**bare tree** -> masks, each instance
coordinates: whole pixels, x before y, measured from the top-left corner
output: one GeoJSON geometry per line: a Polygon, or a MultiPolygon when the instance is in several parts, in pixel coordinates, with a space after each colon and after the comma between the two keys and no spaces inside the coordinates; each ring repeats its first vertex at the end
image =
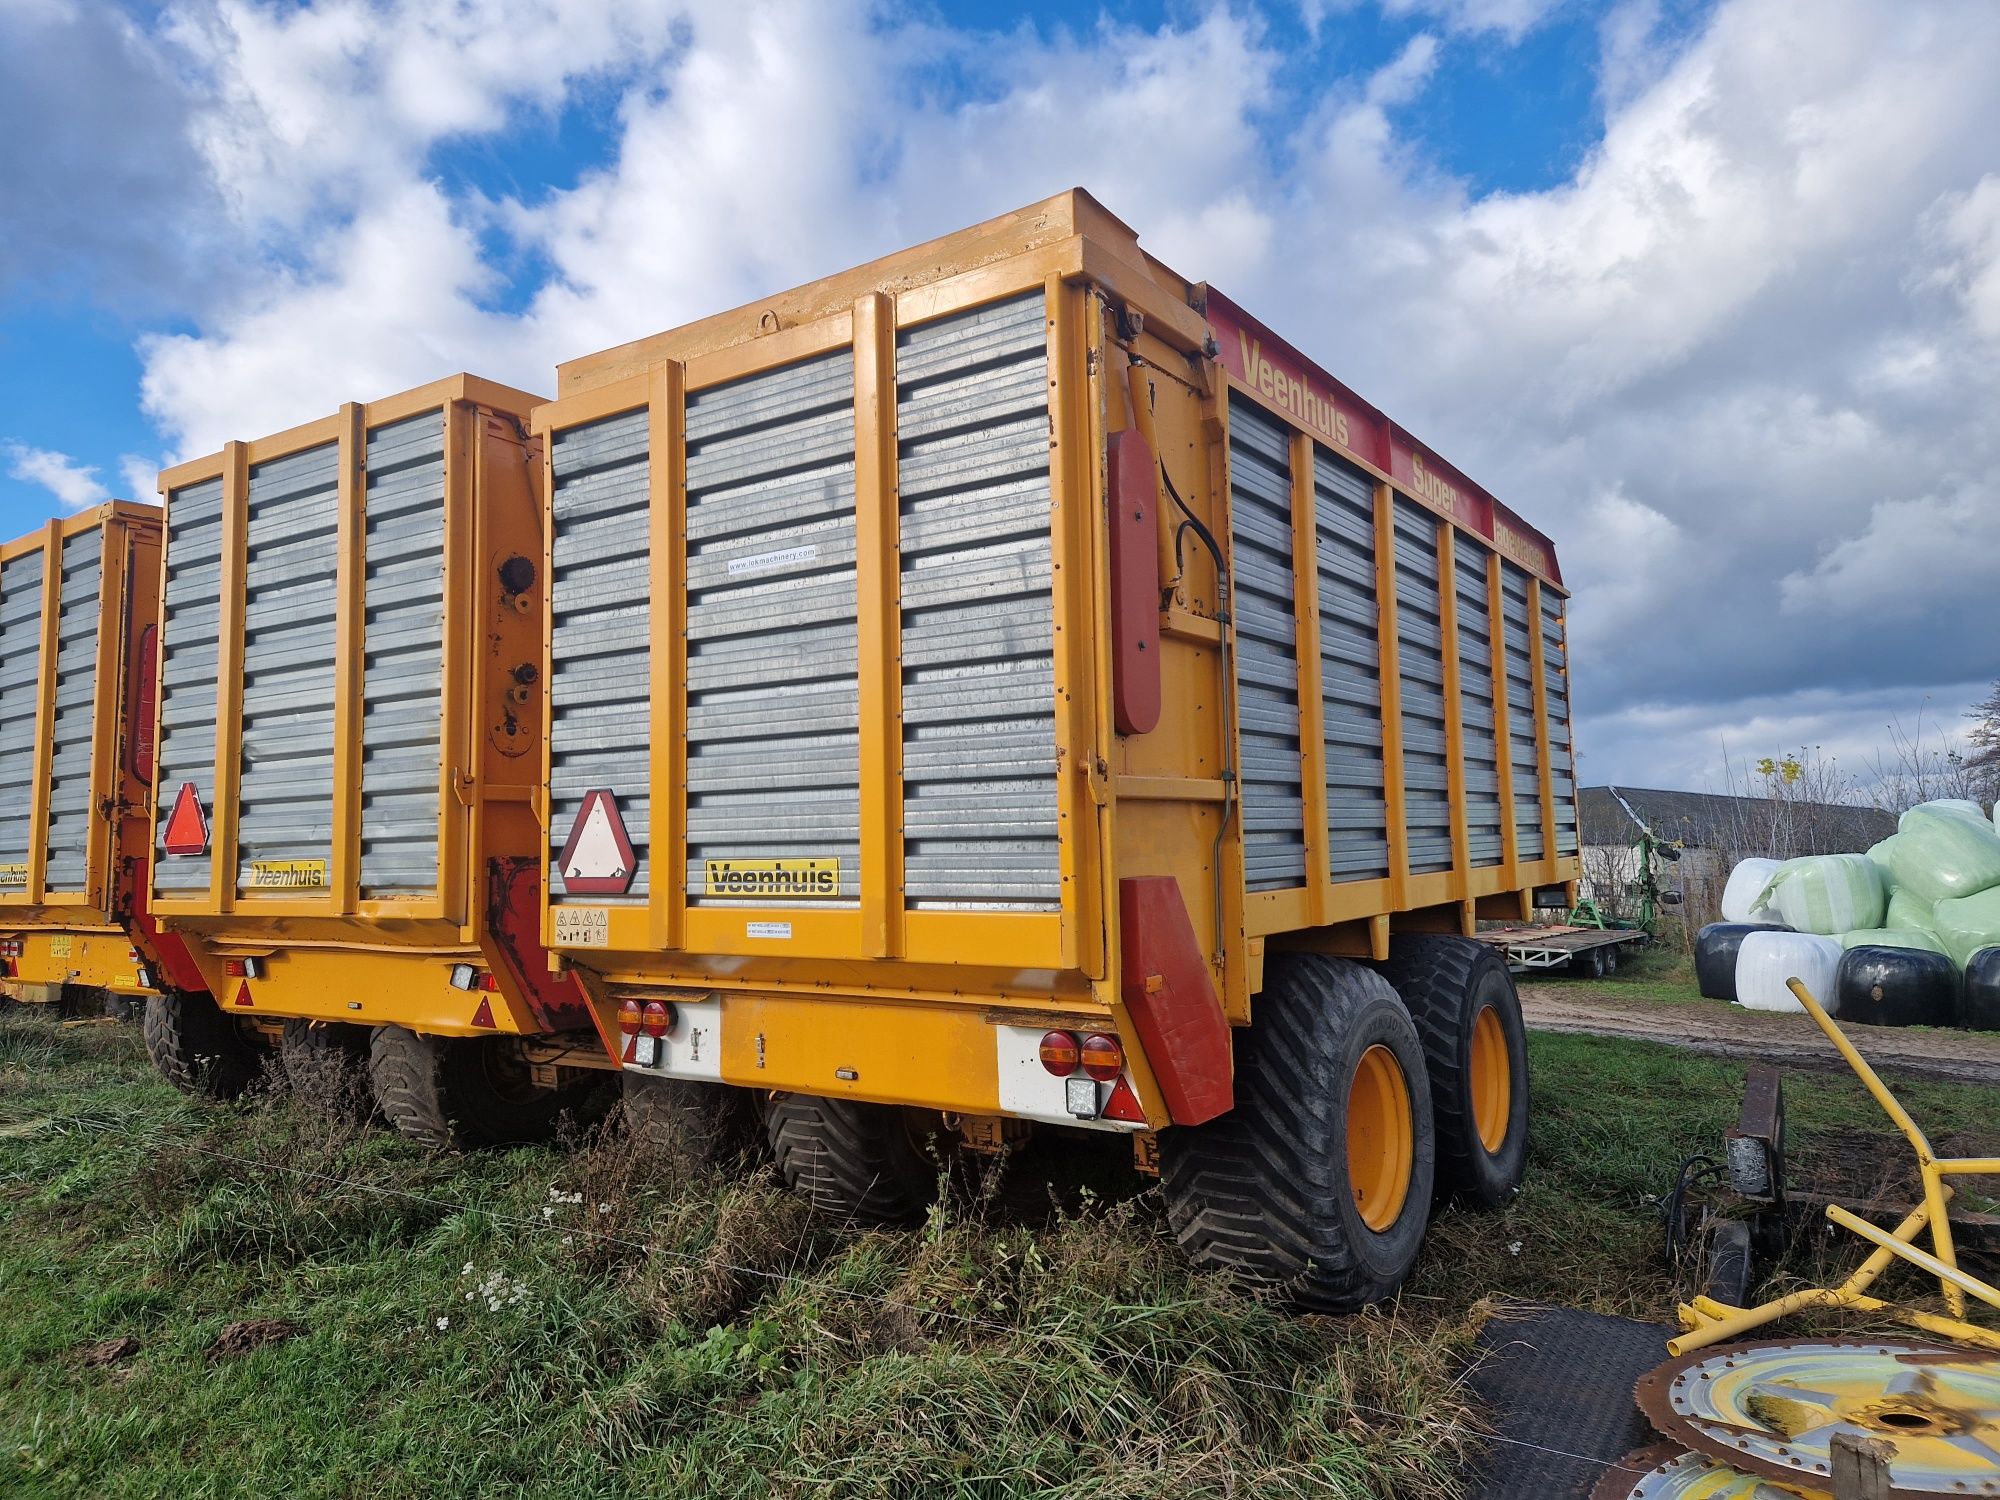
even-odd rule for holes
{"type": "MultiPolygon", "coordinates": [[[[1983,768],[1978,762],[1979,728],[1968,735],[1975,748],[1970,754],[1951,744],[1943,725],[1927,724],[1921,710],[1913,726],[1906,726],[1899,718],[1887,726],[1890,741],[1871,758],[1867,796],[1871,804],[1898,814],[1922,802],[1943,799],[1967,799],[1989,808],[1993,800],[1992,785],[2000,769],[2000,739],[1995,739],[1995,759],[1983,768]]],[[[2000,706],[2000,683],[1987,701],[2000,706]]],[[[1994,732],[2000,735],[2000,721],[1994,721],[1994,732]]]]}

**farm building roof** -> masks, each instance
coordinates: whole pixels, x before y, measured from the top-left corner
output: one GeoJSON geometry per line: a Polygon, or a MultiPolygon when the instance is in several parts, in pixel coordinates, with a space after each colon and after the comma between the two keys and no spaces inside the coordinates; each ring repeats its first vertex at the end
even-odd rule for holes
{"type": "Polygon", "coordinates": [[[1767,851],[1788,855],[1861,851],[1897,831],[1896,815],[1873,807],[1682,791],[1587,785],[1579,790],[1583,842],[1588,845],[1627,845],[1640,833],[1640,819],[1661,840],[1677,840],[1689,847],[1720,849],[1737,855],[1767,851]]]}

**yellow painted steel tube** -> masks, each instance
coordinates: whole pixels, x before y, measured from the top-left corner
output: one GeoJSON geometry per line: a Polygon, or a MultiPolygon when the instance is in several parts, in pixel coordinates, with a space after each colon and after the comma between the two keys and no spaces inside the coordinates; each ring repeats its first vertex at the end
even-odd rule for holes
{"type": "MultiPolygon", "coordinates": [[[[1786,984],[1916,1151],[1926,1205],[1931,1215],[1931,1231],[1937,1257],[1945,1266],[1957,1267],[1942,1181],[1937,1171],[1937,1159],[1929,1139],[1800,979],[1792,977],[1786,984]]],[[[1966,1311],[1963,1290],[1950,1281],[1940,1277],[1941,1291],[1952,1316],[1961,1319],[1966,1311]]]]}
{"type": "Polygon", "coordinates": [[[1827,1218],[1898,1257],[1927,1271],[1942,1283],[1952,1286],[2000,1309],[2000,1290],[1916,1247],[1902,1242],[1838,1205],[1829,1204],[1826,1209],[1827,1218]]]}

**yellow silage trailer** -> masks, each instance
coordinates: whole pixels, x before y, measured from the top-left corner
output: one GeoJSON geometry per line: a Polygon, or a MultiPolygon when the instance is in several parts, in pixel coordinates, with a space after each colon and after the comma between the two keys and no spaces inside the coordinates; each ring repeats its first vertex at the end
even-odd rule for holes
{"type": "Polygon", "coordinates": [[[316,1096],[336,1108],[379,1109],[408,1136],[440,1146],[544,1137],[605,1064],[580,992],[553,972],[540,942],[541,830],[533,809],[542,758],[540,458],[524,419],[538,398],[462,374],[178,465],[160,476],[166,500],[157,792],[153,825],[152,910],[188,946],[214,998],[168,994],[148,1002],[147,1039],[157,1065],[180,1087],[222,1095],[242,1089],[276,1045],[300,1068],[328,1062],[355,1076],[316,1096]]]}
{"type": "Polygon", "coordinates": [[[1511,1194],[1522,1172],[1529,1092],[1519,1007],[1504,962],[1472,933],[1569,900],[1579,871],[1561,577],[1548,540],[1217,290],[1178,277],[1086,193],[1077,191],[734,311],[562,365],[556,399],[533,413],[544,466],[546,945],[585,992],[638,1129],[699,1150],[733,1111],[754,1104],[787,1179],[826,1209],[887,1220],[917,1213],[936,1184],[935,1145],[1001,1150],[1035,1125],[1128,1133],[1189,1253],[1324,1307],[1355,1307],[1393,1291],[1414,1261],[1436,1191],[1491,1205],[1511,1194]]]}
{"type": "Polygon", "coordinates": [[[21,1001],[78,1001],[100,993],[136,1000],[161,990],[202,990],[201,977],[178,940],[160,932],[147,907],[147,839],[153,775],[153,729],[161,536],[160,512],[153,506],[114,501],[62,518],[0,548],[0,991],[21,1001]]]}

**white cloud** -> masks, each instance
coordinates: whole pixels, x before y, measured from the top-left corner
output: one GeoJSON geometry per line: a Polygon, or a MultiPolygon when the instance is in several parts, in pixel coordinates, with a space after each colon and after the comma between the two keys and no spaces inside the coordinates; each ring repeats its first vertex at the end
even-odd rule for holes
{"type": "Polygon", "coordinates": [[[65,511],[78,511],[110,499],[109,491],[97,479],[96,467],[79,464],[65,453],[32,447],[13,440],[0,445],[0,454],[4,454],[10,475],[15,479],[42,487],[51,493],[65,511]]]}
{"type": "Polygon", "coordinates": [[[140,455],[125,454],[120,457],[120,475],[125,488],[124,498],[145,503],[157,503],[159,496],[157,483],[159,470],[164,466],[157,460],[140,455]]]}
{"type": "MultiPolygon", "coordinates": [[[[1540,0],[1385,0],[1385,9],[1432,25],[1374,74],[1297,83],[1258,13],[1218,6],[1158,25],[977,34],[854,2],[621,6],[333,0],[298,8],[181,0],[169,49],[191,73],[188,116],[210,184],[267,243],[263,269],[194,311],[195,329],[145,343],[145,407],[180,457],[462,368],[547,390],[554,362],[733,305],[1082,183],[1182,273],[1224,286],[1556,537],[1573,585],[1581,743],[1602,774],[1640,781],[1722,727],[1790,740],[1781,724],[1873,726],[1889,697],[1950,696],[1991,672],[2000,601],[1971,563],[1999,470],[2000,190],[1989,143],[2000,136],[2000,9],[1902,0],[1721,0],[1689,31],[1666,26],[1655,0],[1625,0],[1599,23],[1601,137],[1568,179],[1540,192],[1481,193],[1428,160],[1404,124],[1467,63],[1465,37],[1517,39],[1554,9],[1540,0]],[[613,154],[573,188],[486,202],[430,179],[429,152],[571,101],[583,84],[618,91],[613,154]],[[506,267],[489,250],[496,230],[550,273],[524,309],[494,311],[506,267]]],[[[1357,0],[1301,5],[1308,24],[1334,24],[1357,0]]]]}

